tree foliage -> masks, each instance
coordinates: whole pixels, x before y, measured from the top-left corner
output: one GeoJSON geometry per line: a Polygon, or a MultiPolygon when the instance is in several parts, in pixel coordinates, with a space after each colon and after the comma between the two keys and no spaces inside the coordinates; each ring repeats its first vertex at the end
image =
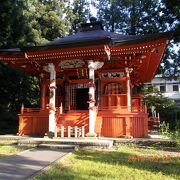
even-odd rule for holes
{"type": "MultiPolygon", "coordinates": [[[[15,48],[23,46],[30,46],[42,44],[55,39],[63,37],[71,33],[77,32],[81,22],[85,22],[87,19],[89,14],[88,3],[87,1],[77,0],[72,1],[68,0],[11,0],[5,1],[0,1],[0,48],[15,48]],[[73,29],[73,31],[69,30],[73,29]]],[[[17,125],[17,113],[20,109],[21,104],[23,103],[25,107],[39,107],[40,93],[39,78],[30,76],[13,68],[8,66],[0,61],[0,84],[1,82],[0,91],[0,129],[11,129],[12,126],[17,125]]]]}
{"type": "Polygon", "coordinates": [[[13,68],[9,68],[8,66],[1,62],[0,67],[0,80],[1,84],[0,89],[1,98],[1,102],[0,106],[8,112],[16,112],[17,114],[17,110],[20,109],[21,104],[23,103],[26,107],[35,106],[40,103],[39,102],[40,98],[39,89],[39,79],[35,77],[31,76],[29,76],[26,74],[22,72],[20,72],[13,68]]]}
{"type": "Polygon", "coordinates": [[[84,0],[74,0],[73,3],[70,4],[70,8],[71,7],[69,12],[71,12],[69,17],[71,18],[69,19],[72,25],[72,27],[70,31],[71,35],[73,33],[77,33],[80,29],[81,23],[85,23],[89,19],[91,15],[90,14],[89,5],[90,5],[88,1],[84,0]]]}
{"type": "Polygon", "coordinates": [[[164,122],[169,123],[170,127],[171,130],[175,130],[175,126],[179,124],[180,122],[180,108],[177,106],[176,105],[175,101],[164,96],[157,88],[158,87],[148,86],[143,86],[143,89],[142,87],[141,91],[144,96],[144,99],[147,106],[149,115],[151,116],[152,112],[153,109],[160,114],[160,120],[161,122],[166,121],[164,122]]]}
{"type": "Polygon", "coordinates": [[[150,86],[144,86],[142,89],[142,94],[144,95],[144,99],[150,113],[153,106],[158,112],[159,112],[174,105],[175,104],[174,100],[172,100],[164,96],[156,87],[150,86]]]}
{"type": "Polygon", "coordinates": [[[8,1],[0,1],[0,47],[6,48],[13,47],[14,47],[20,44],[21,40],[23,37],[25,33],[24,30],[25,19],[23,16],[23,9],[24,5],[23,1],[17,0],[10,0],[8,1]]]}
{"type": "Polygon", "coordinates": [[[162,1],[156,0],[97,0],[96,5],[98,12],[97,14],[99,19],[103,21],[107,30],[114,32],[118,32],[124,34],[135,35],[139,35],[153,33],[168,31],[174,31],[174,35],[172,40],[165,55],[159,68],[157,73],[161,73],[166,77],[178,77],[180,74],[179,55],[179,51],[173,49],[180,49],[179,44],[179,20],[180,12],[179,14],[180,5],[179,1],[161,0],[162,1]]]}
{"type": "MultiPolygon", "coordinates": [[[[10,48],[22,46],[36,45],[52,40],[56,38],[65,36],[68,32],[70,28],[70,24],[66,18],[67,1],[65,0],[26,0],[27,1],[19,0],[12,0],[8,1],[0,1],[0,19],[1,23],[0,30],[0,48],[10,48]]],[[[0,94],[2,101],[0,103],[7,107],[3,107],[8,111],[17,112],[21,103],[25,103],[25,105],[38,105],[39,103],[37,96],[35,96],[33,91],[34,85],[36,88],[36,94],[39,95],[39,83],[38,78],[34,78],[5,65],[1,62],[0,75],[1,89],[0,94]],[[34,102],[32,102],[32,97],[34,97],[34,102]]]]}
{"type": "Polygon", "coordinates": [[[42,0],[25,0],[27,1],[19,0],[12,0],[0,2],[0,17],[1,21],[0,38],[0,47],[12,47],[32,45],[37,45],[48,41],[53,40],[59,37],[63,37],[68,34],[68,32],[71,26],[68,20],[67,15],[67,9],[66,4],[69,3],[65,0],[48,0],[50,1],[42,0]]]}

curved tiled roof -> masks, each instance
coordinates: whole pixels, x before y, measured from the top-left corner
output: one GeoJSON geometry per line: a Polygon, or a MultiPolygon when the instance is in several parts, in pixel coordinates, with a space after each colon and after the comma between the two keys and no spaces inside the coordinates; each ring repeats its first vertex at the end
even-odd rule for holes
{"type": "Polygon", "coordinates": [[[153,34],[143,35],[126,35],[110,32],[103,30],[102,25],[100,21],[95,22],[82,24],[82,30],[74,35],[70,35],[66,37],[57,39],[46,44],[37,46],[25,47],[13,49],[1,49],[0,52],[6,52],[11,53],[31,51],[48,50],[59,48],[66,48],[77,47],[95,45],[106,44],[104,45],[116,46],[133,44],[137,43],[146,42],[165,37],[169,37],[169,39],[172,35],[172,32],[166,32],[153,34]]]}
{"type": "Polygon", "coordinates": [[[67,48],[85,46],[93,45],[106,44],[111,46],[124,45],[132,44],[137,43],[146,42],[164,37],[172,36],[172,32],[166,32],[154,34],[144,35],[126,35],[110,32],[103,30],[101,22],[98,21],[96,22],[82,24],[82,30],[79,32],[73,35],[69,35],[69,36],[52,41],[44,45],[37,46],[31,47],[26,47],[21,50],[25,50],[27,51],[36,50],[46,50],[54,48],[67,48]]]}

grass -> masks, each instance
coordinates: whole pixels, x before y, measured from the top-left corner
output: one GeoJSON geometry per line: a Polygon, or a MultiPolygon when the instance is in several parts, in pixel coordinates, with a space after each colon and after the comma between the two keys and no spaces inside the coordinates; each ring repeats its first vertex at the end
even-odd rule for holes
{"type": "Polygon", "coordinates": [[[154,149],[140,148],[134,145],[132,146],[122,145],[117,147],[113,150],[109,151],[105,150],[80,150],[76,151],[71,155],[67,157],[44,173],[39,175],[34,178],[37,180],[41,179],[43,180],[50,179],[57,180],[55,179],[72,180],[81,180],[90,179],[94,180],[98,179],[109,180],[115,179],[120,180],[128,179],[129,180],[167,180],[180,179],[180,161],[179,157],[175,157],[170,156],[164,151],[159,151],[154,149]]]}
{"type": "Polygon", "coordinates": [[[9,141],[1,140],[0,143],[0,157],[5,157],[3,156],[11,155],[25,150],[28,148],[20,147],[16,146],[16,141],[9,141]]]}

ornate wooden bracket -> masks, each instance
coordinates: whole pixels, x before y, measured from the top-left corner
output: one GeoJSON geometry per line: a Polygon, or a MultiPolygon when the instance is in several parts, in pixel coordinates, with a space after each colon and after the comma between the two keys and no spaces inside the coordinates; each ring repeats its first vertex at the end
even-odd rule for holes
{"type": "Polygon", "coordinates": [[[89,81],[89,87],[93,87],[96,88],[95,84],[91,78],[89,81]]]}
{"type": "Polygon", "coordinates": [[[47,103],[46,108],[50,110],[56,111],[56,109],[53,105],[52,103],[48,104],[47,103]]]}
{"type": "Polygon", "coordinates": [[[86,102],[88,103],[95,103],[97,101],[94,99],[88,99],[90,100],[86,102]]]}
{"type": "Polygon", "coordinates": [[[52,86],[52,84],[56,82],[56,80],[51,80],[50,82],[49,89],[56,89],[56,86],[52,86]]]}
{"type": "Polygon", "coordinates": [[[97,109],[96,106],[92,106],[92,107],[87,108],[90,110],[96,110],[97,109]]]}
{"type": "Polygon", "coordinates": [[[54,95],[54,91],[52,90],[56,89],[56,86],[52,86],[52,84],[56,82],[56,80],[51,80],[50,83],[49,87],[50,93],[50,97],[51,99],[54,95]]]}

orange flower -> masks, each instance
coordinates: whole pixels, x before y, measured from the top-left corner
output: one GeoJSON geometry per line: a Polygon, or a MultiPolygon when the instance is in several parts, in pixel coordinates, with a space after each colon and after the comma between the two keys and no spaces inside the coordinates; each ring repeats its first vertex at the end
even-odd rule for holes
{"type": "Polygon", "coordinates": [[[143,156],[138,156],[138,162],[144,162],[145,161],[145,157],[143,156]]]}
{"type": "Polygon", "coordinates": [[[169,155],[167,155],[163,157],[163,161],[164,163],[168,163],[172,162],[172,157],[169,155]]]}
{"type": "Polygon", "coordinates": [[[157,155],[154,155],[150,156],[150,162],[158,162],[158,156],[157,155]]]}
{"type": "Polygon", "coordinates": [[[137,161],[137,156],[131,155],[129,156],[128,157],[128,161],[129,163],[133,163],[137,161]]]}

